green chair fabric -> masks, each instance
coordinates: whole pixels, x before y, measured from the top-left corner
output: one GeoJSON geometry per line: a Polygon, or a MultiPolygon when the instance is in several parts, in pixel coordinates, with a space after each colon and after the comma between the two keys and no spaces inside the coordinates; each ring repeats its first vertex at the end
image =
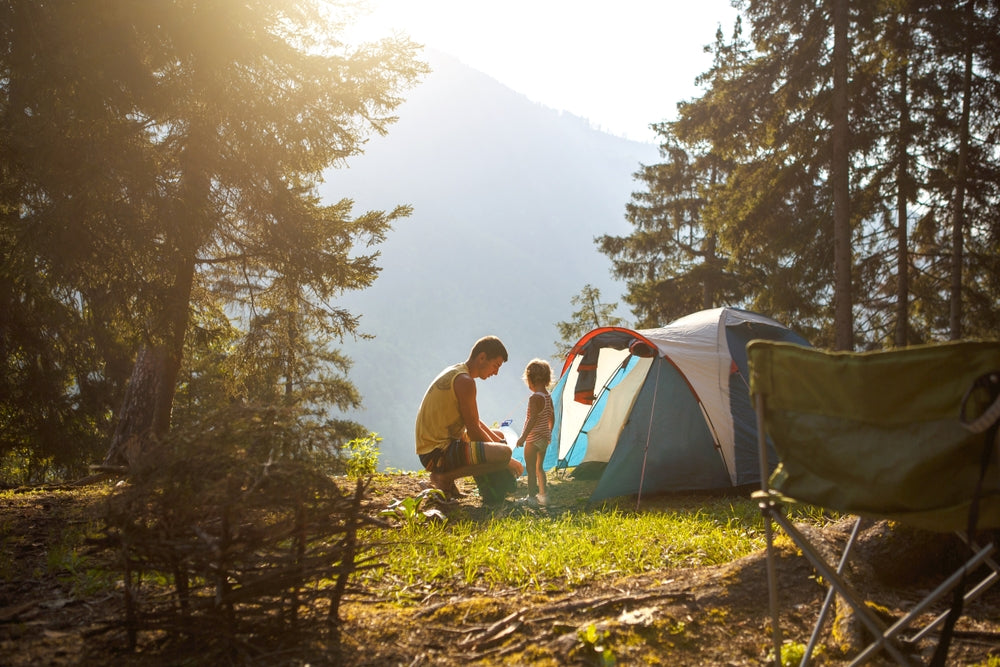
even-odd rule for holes
{"type": "MultiPolygon", "coordinates": [[[[788,499],[862,516],[897,520],[913,526],[940,532],[965,529],[973,492],[980,475],[984,435],[970,432],[960,419],[961,403],[977,378],[990,371],[1000,372],[1000,342],[954,342],[866,353],[833,352],[759,339],[748,344],[751,395],[763,397],[763,422],[780,460],[768,484],[788,499]]],[[[995,454],[985,474],[979,512],[978,528],[1000,528],[1000,456],[995,454]]],[[[987,406],[973,405],[969,412],[973,417],[987,406]]]]}

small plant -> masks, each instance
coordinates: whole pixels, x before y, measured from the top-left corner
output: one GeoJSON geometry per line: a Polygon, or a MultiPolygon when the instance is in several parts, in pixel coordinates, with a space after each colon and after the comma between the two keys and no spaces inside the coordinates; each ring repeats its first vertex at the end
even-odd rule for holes
{"type": "Polygon", "coordinates": [[[374,432],[370,432],[367,436],[356,438],[348,442],[346,446],[349,453],[346,462],[346,475],[352,479],[358,479],[374,475],[376,471],[379,457],[379,444],[382,439],[374,432]]]}
{"type": "Polygon", "coordinates": [[[712,608],[708,610],[708,615],[710,619],[717,622],[722,623],[726,621],[728,616],[728,612],[726,609],[716,608],[712,608]]]}
{"type": "Polygon", "coordinates": [[[678,621],[668,624],[667,630],[670,635],[680,635],[684,633],[686,629],[686,623],[683,621],[678,621]]]}
{"type": "MultiPolygon", "coordinates": [[[[782,645],[781,652],[781,665],[784,667],[793,667],[800,664],[805,653],[806,649],[806,645],[796,642],[787,641],[782,645]]],[[[821,654],[821,647],[816,647],[813,652],[813,656],[821,654]]],[[[774,655],[772,650],[767,657],[767,661],[773,662],[774,655]]]]}
{"type": "Polygon", "coordinates": [[[609,667],[616,664],[616,659],[614,653],[609,645],[610,632],[603,630],[599,630],[592,622],[584,629],[578,631],[578,638],[582,647],[586,653],[593,653],[595,662],[591,663],[589,659],[586,664],[596,664],[605,667],[609,667]]]}
{"type": "Polygon", "coordinates": [[[87,539],[86,531],[71,530],[63,534],[62,540],[57,544],[51,546],[46,555],[46,566],[49,572],[55,574],[60,581],[71,589],[74,595],[91,595],[104,590],[109,590],[113,585],[113,574],[90,566],[90,559],[84,555],[83,546],[87,539]]]}
{"type": "Polygon", "coordinates": [[[435,488],[430,488],[422,491],[415,496],[395,501],[381,512],[382,516],[397,518],[407,525],[421,525],[430,521],[437,521],[446,522],[447,518],[440,510],[433,508],[425,510],[420,509],[424,501],[432,497],[436,497],[442,500],[446,498],[444,492],[435,488]]]}

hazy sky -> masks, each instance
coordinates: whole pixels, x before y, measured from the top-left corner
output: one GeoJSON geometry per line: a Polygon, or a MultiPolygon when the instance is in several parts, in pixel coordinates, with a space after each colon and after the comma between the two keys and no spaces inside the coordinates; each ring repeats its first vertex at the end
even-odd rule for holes
{"type": "Polygon", "coordinates": [[[366,34],[400,31],[422,45],[456,56],[466,64],[489,75],[535,102],[585,118],[601,130],[633,140],[655,142],[655,137],[648,124],[673,117],[677,102],[697,95],[694,78],[711,64],[702,47],[713,42],[719,24],[728,38],[736,15],[728,0],[374,0],[368,0],[374,11],[359,24],[366,34]]]}

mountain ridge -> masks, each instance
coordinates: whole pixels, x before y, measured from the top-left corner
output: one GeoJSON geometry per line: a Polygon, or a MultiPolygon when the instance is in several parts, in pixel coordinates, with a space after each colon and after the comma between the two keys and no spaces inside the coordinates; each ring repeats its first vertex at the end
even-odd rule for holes
{"type": "Polygon", "coordinates": [[[398,110],[399,121],[383,136],[371,138],[363,155],[350,161],[347,168],[329,171],[319,193],[325,201],[354,200],[356,211],[392,209],[401,204],[413,205],[413,215],[399,222],[379,249],[381,273],[371,288],[344,295],[337,304],[361,316],[361,332],[375,335],[374,340],[346,340],[341,348],[354,361],[349,377],[363,395],[364,408],[347,414],[381,436],[381,467],[407,470],[420,468],[413,446],[413,421],[425,388],[442,368],[465,360],[474,341],[487,333],[500,336],[511,355],[497,377],[477,384],[481,417],[488,423],[513,418],[516,431],[521,427],[528,392],[520,376],[530,358],[547,358],[558,376],[563,360],[553,359],[558,332],[554,323],[571,319],[571,300],[587,283],[599,288],[606,302],[620,301],[620,288],[610,276],[610,261],[596,250],[593,238],[602,234],[628,234],[623,212],[633,189],[633,172],[657,159],[657,147],[601,133],[582,118],[543,107],[446,54],[427,52],[433,71],[398,110]]]}

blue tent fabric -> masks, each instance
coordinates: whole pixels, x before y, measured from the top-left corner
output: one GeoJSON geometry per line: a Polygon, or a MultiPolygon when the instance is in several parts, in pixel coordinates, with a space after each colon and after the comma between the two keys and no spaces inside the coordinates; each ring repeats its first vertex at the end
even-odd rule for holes
{"type": "MultiPolygon", "coordinates": [[[[726,327],[726,338],[734,367],[731,373],[729,390],[730,404],[734,418],[734,453],[735,467],[734,474],[736,486],[760,483],[756,415],[749,392],[749,372],[746,346],[751,340],[760,339],[783,341],[805,346],[810,345],[802,336],[786,328],[754,322],[743,322],[726,327]]],[[[768,442],[768,458],[772,471],[779,460],[773,446],[768,442]]]]}
{"type": "Polygon", "coordinates": [[[650,369],[613,454],[591,497],[593,501],[650,490],[654,492],[668,489],[675,491],[722,488],[730,485],[729,476],[696,400],[676,367],[665,360],[659,358],[650,369]]]}

